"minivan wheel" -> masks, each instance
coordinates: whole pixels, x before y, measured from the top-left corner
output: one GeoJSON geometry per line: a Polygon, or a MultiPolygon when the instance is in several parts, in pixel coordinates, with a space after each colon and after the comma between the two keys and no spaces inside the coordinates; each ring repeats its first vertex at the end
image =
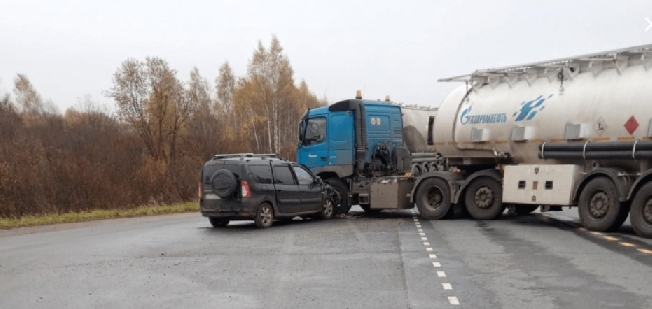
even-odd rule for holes
{"type": "Polygon", "coordinates": [[[341,179],[337,178],[329,178],[324,181],[327,183],[333,188],[335,194],[334,209],[334,214],[344,214],[348,213],[351,207],[351,202],[348,196],[349,195],[349,191],[345,183],[341,179]]]}
{"type": "Polygon", "coordinates": [[[320,218],[325,220],[330,219],[333,217],[334,211],[334,204],[331,198],[327,197],[324,201],[322,205],[322,208],[320,212],[320,218]]]}
{"type": "Polygon", "coordinates": [[[267,203],[262,203],[259,207],[254,220],[257,227],[262,228],[267,228],[271,226],[272,226],[274,218],[274,213],[273,209],[271,205],[267,203]]]}
{"type": "Polygon", "coordinates": [[[209,220],[212,226],[217,228],[220,227],[224,227],[228,225],[229,223],[229,219],[217,218],[209,218],[209,220]]]}

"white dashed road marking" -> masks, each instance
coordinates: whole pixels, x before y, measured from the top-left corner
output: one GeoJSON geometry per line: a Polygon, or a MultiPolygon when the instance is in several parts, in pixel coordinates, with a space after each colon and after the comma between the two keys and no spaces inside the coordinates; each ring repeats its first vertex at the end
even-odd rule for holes
{"type": "MultiPolygon", "coordinates": [[[[430,245],[423,229],[418,219],[414,210],[411,211],[415,214],[413,218],[416,227],[418,231],[420,237],[425,247],[427,252],[433,252],[433,248],[430,245]]],[[[448,300],[451,305],[460,305],[458,298],[453,296],[448,296],[448,300]]],[[[452,290],[452,285],[449,283],[441,283],[444,290],[452,290]]],[[[447,277],[444,271],[437,271],[437,276],[441,278],[447,277]]],[[[433,267],[438,268],[442,268],[441,263],[437,261],[432,262],[433,267]]],[[[437,260],[437,255],[433,253],[429,253],[428,255],[430,259],[437,260]]]]}

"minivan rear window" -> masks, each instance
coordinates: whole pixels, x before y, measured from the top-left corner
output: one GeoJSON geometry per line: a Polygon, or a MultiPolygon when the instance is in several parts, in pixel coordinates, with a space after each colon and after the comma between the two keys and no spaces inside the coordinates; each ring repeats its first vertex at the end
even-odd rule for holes
{"type": "Polygon", "coordinates": [[[228,162],[226,164],[225,162],[224,168],[228,170],[233,173],[236,177],[236,178],[240,178],[240,164],[234,163],[236,164],[232,164],[228,162]]]}
{"type": "Polygon", "coordinates": [[[272,176],[271,169],[269,165],[250,165],[249,167],[250,177],[256,182],[260,184],[272,184],[272,176]]]}

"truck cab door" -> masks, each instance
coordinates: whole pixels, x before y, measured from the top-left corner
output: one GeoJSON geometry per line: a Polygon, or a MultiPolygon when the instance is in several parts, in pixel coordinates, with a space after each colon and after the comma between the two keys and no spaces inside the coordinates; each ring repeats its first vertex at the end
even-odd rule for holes
{"type": "Polygon", "coordinates": [[[328,164],[329,150],[327,136],[327,118],[322,116],[306,119],[306,124],[299,148],[297,161],[305,164],[308,168],[313,169],[329,165],[328,164]]]}

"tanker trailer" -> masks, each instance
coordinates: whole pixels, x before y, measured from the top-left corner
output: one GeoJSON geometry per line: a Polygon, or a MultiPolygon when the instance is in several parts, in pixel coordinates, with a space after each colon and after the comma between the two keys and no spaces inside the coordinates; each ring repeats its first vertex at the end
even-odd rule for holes
{"type": "Polygon", "coordinates": [[[445,82],[457,81],[465,83],[450,93],[441,104],[432,130],[434,151],[445,159],[442,169],[422,175],[415,180],[412,198],[423,217],[431,219],[443,218],[454,206],[464,207],[473,218],[485,220],[499,217],[507,205],[513,205],[518,213],[529,213],[538,207],[565,206],[577,207],[582,225],[592,231],[610,231],[618,229],[629,215],[635,232],[642,237],[652,237],[652,107],[652,44],[568,58],[494,69],[478,70],[470,75],[439,79],[445,82]]]}

